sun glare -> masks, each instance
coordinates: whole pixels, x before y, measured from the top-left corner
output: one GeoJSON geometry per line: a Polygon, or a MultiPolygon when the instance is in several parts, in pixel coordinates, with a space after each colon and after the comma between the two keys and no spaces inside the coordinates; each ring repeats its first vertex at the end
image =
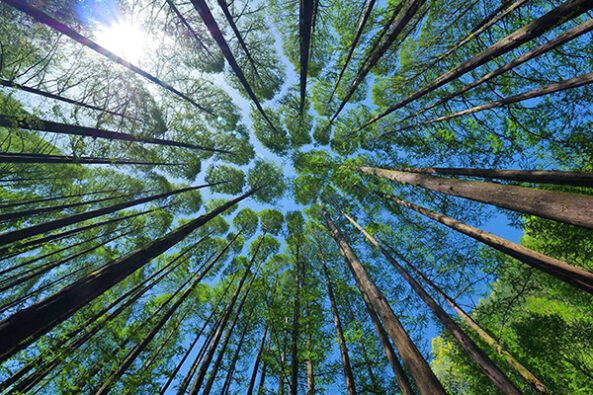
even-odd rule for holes
{"type": "Polygon", "coordinates": [[[100,25],[96,30],[95,35],[97,43],[131,63],[137,64],[142,56],[148,48],[149,40],[147,34],[143,31],[141,27],[126,21],[119,21],[109,25],[100,25]]]}

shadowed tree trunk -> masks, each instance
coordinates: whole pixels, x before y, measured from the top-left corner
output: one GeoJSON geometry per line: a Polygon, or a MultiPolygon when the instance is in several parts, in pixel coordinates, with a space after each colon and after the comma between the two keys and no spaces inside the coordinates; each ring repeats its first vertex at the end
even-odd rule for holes
{"type": "Polygon", "coordinates": [[[48,132],[66,135],[72,135],[96,138],[102,138],[110,140],[116,140],[176,147],[186,148],[211,152],[228,153],[233,153],[228,151],[181,142],[156,138],[149,138],[121,132],[111,131],[103,129],[60,123],[47,120],[42,120],[32,116],[27,119],[20,119],[3,115],[0,115],[0,127],[16,127],[24,129],[48,132]]]}
{"type": "Polygon", "coordinates": [[[299,0],[299,22],[300,66],[300,105],[299,109],[301,114],[303,113],[306,95],[306,88],[308,67],[310,50],[311,28],[314,4],[314,0],[299,0]]]}
{"type": "Polygon", "coordinates": [[[367,167],[358,167],[357,169],[364,173],[377,176],[388,180],[405,183],[450,195],[457,196],[489,204],[508,209],[587,228],[593,229],[593,196],[537,189],[517,186],[445,178],[422,174],[401,172],[397,171],[367,167]]]}
{"type": "Polygon", "coordinates": [[[255,309],[252,309],[245,325],[241,334],[239,343],[234,354],[230,364],[229,369],[220,395],[224,395],[228,393],[235,369],[243,343],[250,324],[251,318],[255,309]]]}
{"type": "Polygon", "coordinates": [[[81,308],[134,272],[155,257],[161,254],[182,240],[192,232],[235,204],[255,193],[256,189],[244,194],[191,221],[167,234],[120,258],[115,260],[83,278],[52,295],[33,305],[16,313],[0,322],[0,338],[4,339],[0,345],[0,362],[5,360],[35,340],[72,315],[81,308]]]}
{"type": "Polygon", "coordinates": [[[286,348],[288,332],[288,323],[289,319],[287,315],[285,318],[283,335],[282,348],[280,359],[280,373],[278,389],[278,395],[283,395],[284,393],[285,366],[286,364],[286,348]]]}
{"type": "Polygon", "coordinates": [[[0,209],[3,209],[18,206],[32,204],[41,203],[58,200],[66,199],[75,197],[79,197],[90,196],[98,194],[107,194],[109,193],[120,192],[116,190],[102,190],[104,191],[88,192],[81,192],[76,194],[59,196],[47,198],[42,198],[23,201],[13,202],[5,204],[0,205],[0,209]]]}
{"type": "Polygon", "coordinates": [[[322,212],[329,229],[348,265],[362,294],[367,296],[371,304],[381,318],[391,339],[398,350],[406,366],[410,372],[418,388],[423,395],[445,394],[444,389],[417,348],[408,335],[383,294],[378,289],[343,236],[319,201],[322,212]]]}
{"type": "Polygon", "coordinates": [[[519,29],[483,51],[437,78],[433,81],[397,103],[365,123],[360,129],[364,128],[394,111],[422,97],[428,93],[460,77],[470,71],[538,37],[559,25],[580,15],[593,8],[593,3],[587,0],[568,0],[546,14],[527,25],[519,29]]]}
{"type": "Polygon", "coordinates": [[[408,261],[398,254],[397,255],[429,285],[455,310],[466,323],[470,327],[488,344],[504,357],[505,361],[520,375],[531,384],[534,388],[543,393],[547,393],[546,386],[524,366],[512,356],[509,352],[505,351],[499,343],[476,323],[462,308],[458,306],[456,302],[448,296],[418,269],[408,261]]]}
{"type": "Polygon", "coordinates": [[[349,216],[343,212],[342,213],[366,238],[375,248],[379,250],[437,317],[444,326],[453,336],[469,356],[475,361],[485,374],[502,393],[520,395],[521,393],[512,382],[476,344],[471,339],[445,311],[441,306],[437,304],[418,282],[413,278],[409,274],[367,231],[349,216]]]}
{"type": "Polygon", "coordinates": [[[252,395],[257,375],[258,370],[265,344],[268,329],[267,325],[264,326],[264,330],[258,350],[257,356],[254,365],[252,372],[249,386],[246,395],[252,395]]]}
{"type": "Polygon", "coordinates": [[[325,260],[322,253],[321,248],[319,248],[321,262],[327,286],[328,296],[330,300],[332,313],[336,329],[336,333],[340,350],[345,381],[348,394],[352,395],[357,393],[356,390],[347,347],[337,307],[329,274],[325,260]]]}
{"type": "Polygon", "coordinates": [[[198,36],[196,32],[190,25],[175,5],[172,0],[165,0],[166,2],[182,23],[187,29],[191,34],[202,49],[213,59],[214,57],[208,48],[198,36]]]}
{"type": "Polygon", "coordinates": [[[184,164],[182,163],[150,162],[116,158],[82,157],[55,155],[24,153],[0,153],[0,164],[6,164],[10,163],[15,164],[21,164],[25,163],[34,164],[109,164],[113,165],[117,164],[128,165],[167,166],[179,166],[184,164]]]}
{"type": "Polygon", "coordinates": [[[40,10],[28,4],[22,0],[2,0],[7,4],[25,13],[40,23],[44,24],[53,29],[56,30],[83,45],[89,48],[136,73],[167,90],[195,106],[202,111],[212,116],[216,116],[212,111],[203,107],[186,95],[180,92],[168,84],[160,80],[154,76],[141,69],[82,35],[55,19],[44,13],[40,10]]]}
{"type": "Polygon", "coordinates": [[[296,249],[296,255],[294,273],[295,286],[294,291],[294,299],[292,323],[292,333],[291,356],[291,368],[290,383],[291,395],[296,395],[298,392],[298,367],[299,363],[298,356],[298,339],[300,330],[299,329],[300,301],[300,286],[301,284],[299,248],[297,244],[296,249]]]}
{"type": "MultiPolygon", "coordinates": [[[[265,380],[267,369],[267,364],[265,359],[262,366],[262,371],[260,376],[260,380],[257,392],[257,395],[263,395],[265,391],[265,380]]],[[[265,353],[269,355],[270,348],[271,346],[272,336],[270,336],[267,343],[265,353]]]]}

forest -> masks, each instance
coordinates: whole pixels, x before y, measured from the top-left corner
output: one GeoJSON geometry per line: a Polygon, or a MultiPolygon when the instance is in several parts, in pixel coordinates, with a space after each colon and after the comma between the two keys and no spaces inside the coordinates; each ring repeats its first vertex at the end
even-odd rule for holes
{"type": "Polygon", "coordinates": [[[0,0],[0,394],[310,394],[559,394],[593,394],[593,0],[0,0]]]}

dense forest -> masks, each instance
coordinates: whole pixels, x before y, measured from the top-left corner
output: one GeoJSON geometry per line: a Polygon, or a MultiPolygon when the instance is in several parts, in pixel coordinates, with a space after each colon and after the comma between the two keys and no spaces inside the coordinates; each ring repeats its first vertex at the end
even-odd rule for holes
{"type": "Polygon", "coordinates": [[[593,394],[593,44],[593,0],[189,0],[0,0],[0,392],[7,394],[473,394],[593,394]]]}

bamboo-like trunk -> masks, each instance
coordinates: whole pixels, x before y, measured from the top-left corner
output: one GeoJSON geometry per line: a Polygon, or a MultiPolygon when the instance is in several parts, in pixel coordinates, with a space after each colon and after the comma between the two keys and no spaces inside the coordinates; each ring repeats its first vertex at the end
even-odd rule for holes
{"type": "Polygon", "coordinates": [[[322,253],[321,248],[319,248],[321,262],[324,274],[333,317],[342,361],[342,365],[344,370],[344,377],[348,394],[353,395],[357,393],[351,366],[347,347],[339,315],[331,281],[325,260],[322,253]]]}
{"type": "Polygon", "coordinates": [[[422,174],[401,172],[383,169],[367,167],[358,167],[357,169],[364,173],[377,176],[389,180],[409,184],[442,193],[485,203],[508,209],[591,229],[593,229],[593,196],[546,190],[509,185],[445,178],[422,174]]]}
{"type": "Polygon", "coordinates": [[[361,129],[371,124],[398,109],[424,96],[428,93],[458,78],[495,58],[503,55],[525,43],[530,41],[540,36],[548,31],[565,22],[581,15],[587,11],[593,8],[593,4],[588,0],[568,0],[546,14],[525,26],[517,30],[468,60],[440,76],[433,81],[397,103],[393,105],[361,126],[361,129]]]}
{"type": "Polygon", "coordinates": [[[140,268],[153,258],[161,254],[178,243],[195,230],[237,203],[255,193],[256,189],[248,192],[226,203],[130,253],[121,258],[115,260],[74,283],[33,305],[16,313],[0,322],[0,338],[4,340],[0,344],[0,361],[4,361],[72,315],[84,306],[140,268]]]}
{"type": "Polygon", "coordinates": [[[406,366],[413,378],[418,388],[423,395],[445,394],[444,389],[415,345],[410,338],[384,296],[379,290],[366,271],[338,228],[333,222],[325,208],[319,203],[324,217],[332,236],[338,245],[340,252],[344,257],[361,293],[367,295],[371,304],[381,318],[391,339],[398,350],[406,366]]]}
{"type": "Polygon", "coordinates": [[[473,341],[445,311],[441,306],[437,304],[418,282],[393,258],[383,246],[360,225],[346,213],[342,213],[366,238],[376,249],[380,251],[383,255],[406,281],[436,316],[443,325],[453,336],[465,351],[476,363],[497,388],[504,394],[511,394],[520,395],[521,393],[512,382],[496,365],[487,355],[484,351],[477,346],[473,341]]]}

